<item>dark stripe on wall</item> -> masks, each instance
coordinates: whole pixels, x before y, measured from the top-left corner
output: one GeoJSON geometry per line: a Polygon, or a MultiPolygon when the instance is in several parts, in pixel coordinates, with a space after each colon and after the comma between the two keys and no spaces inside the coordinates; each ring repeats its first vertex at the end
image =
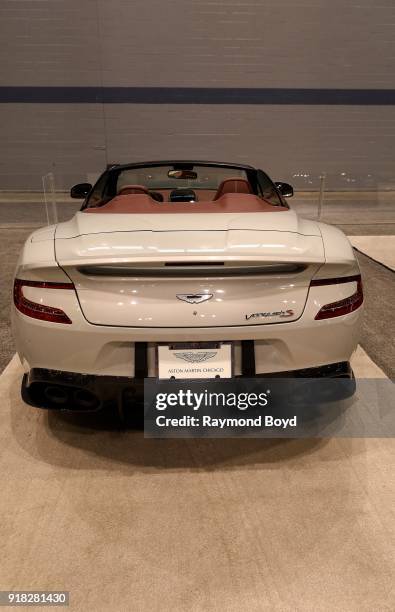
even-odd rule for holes
{"type": "Polygon", "coordinates": [[[274,105],[395,105],[395,89],[320,89],[260,88],[207,88],[163,87],[27,87],[2,86],[0,90],[0,103],[55,103],[158,104],[215,104],[224,105],[229,104],[244,105],[248,104],[259,105],[269,104],[274,105]]]}

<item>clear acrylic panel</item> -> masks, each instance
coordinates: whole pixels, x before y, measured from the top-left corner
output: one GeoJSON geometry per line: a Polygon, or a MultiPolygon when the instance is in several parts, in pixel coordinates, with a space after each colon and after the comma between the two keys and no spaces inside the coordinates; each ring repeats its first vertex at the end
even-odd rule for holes
{"type": "Polygon", "coordinates": [[[83,200],[72,199],[70,195],[70,190],[73,185],[77,183],[87,182],[91,183],[95,181],[96,177],[91,174],[83,175],[76,177],[65,176],[60,173],[51,171],[42,176],[43,196],[46,223],[50,225],[65,221],[71,218],[81,207],[83,200]]]}
{"type": "Polygon", "coordinates": [[[53,173],[49,172],[42,177],[43,191],[45,210],[47,222],[47,225],[57,224],[58,220],[57,203],[55,185],[55,177],[53,173]]]}
{"type": "Polygon", "coordinates": [[[295,190],[295,196],[289,201],[290,207],[304,217],[340,226],[347,234],[347,228],[354,226],[356,232],[358,226],[386,226],[395,224],[395,193],[394,184],[388,181],[375,184],[368,184],[362,185],[345,172],[341,183],[337,174],[323,172],[318,176],[313,176],[306,174],[310,180],[295,174],[293,182],[295,190]]]}

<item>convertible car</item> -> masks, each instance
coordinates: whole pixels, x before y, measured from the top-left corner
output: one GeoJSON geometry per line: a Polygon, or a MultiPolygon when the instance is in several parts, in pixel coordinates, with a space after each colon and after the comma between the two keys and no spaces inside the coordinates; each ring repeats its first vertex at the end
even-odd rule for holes
{"type": "Polygon", "coordinates": [[[363,297],[360,272],[350,242],[340,230],[319,222],[299,218],[286,201],[294,192],[288,183],[274,183],[262,170],[240,164],[193,161],[161,161],[109,166],[93,187],[85,182],[71,188],[71,197],[84,199],[81,210],[69,221],[35,231],[26,241],[17,266],[14,284],[12,321],[17,350],[25,372],[22,384],[22,396],[28,404],[41,407],[94,411],[111,401],[130,402],[141,395],[144,379],[206,379],[242,377],[352,377],[349,360],[358,343],[363,297]]]}

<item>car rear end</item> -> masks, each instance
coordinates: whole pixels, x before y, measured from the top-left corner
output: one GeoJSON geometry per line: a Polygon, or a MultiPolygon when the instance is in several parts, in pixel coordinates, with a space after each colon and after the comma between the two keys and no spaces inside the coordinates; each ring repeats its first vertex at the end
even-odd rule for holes
{"type": "Polygon", "coordinates": [[[358,343],[363,296],[359,271],[351,247],[341,232],[320,224],[297,221],[290,210],[283,222],[283,231],[276,229],[277,222],[253,214],[246,218],[211,216],[211,227],[196,227],[197,219],[178,219],[176,229],[169,227],[168,220],[150,219],[127,221],[109,231],[86,231],[82,212],[70,223],[36,233],[27,242],[17,269],[14,291],[13,326],[18,352],[25,370],[24,391],[26,401],[38,406],[95,410],[112,400],[122,401],[141,395],[145,378],[195,378],[277,376],[351,376],[349,360],[358,343]]]}

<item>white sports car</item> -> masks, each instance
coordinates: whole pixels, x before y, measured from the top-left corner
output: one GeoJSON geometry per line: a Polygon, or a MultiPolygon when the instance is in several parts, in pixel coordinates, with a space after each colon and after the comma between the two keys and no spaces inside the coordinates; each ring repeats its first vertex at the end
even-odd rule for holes
{"type": "Polygon", "coordinates": [[[111,400],[128,401],[141,394],[144,379],[286,376],[319,377],[352,377],[349,360],[358,343],[363,299],[360,271],[350,243],[341,231],[323,223],[299,218],[284,199],[294,194],[291,185],[274,182],[261,170],[246,165],[193,161],[162,161],[109,166],[93,187],[85,183],[72,187],[71,197],[85,199],[81,209],[71,220],[35,231],[26,241],[16,269],[12,321],[17,350],[25,372],[21,389],[24,400],[34,406],[96,411],[111,400]]]}

